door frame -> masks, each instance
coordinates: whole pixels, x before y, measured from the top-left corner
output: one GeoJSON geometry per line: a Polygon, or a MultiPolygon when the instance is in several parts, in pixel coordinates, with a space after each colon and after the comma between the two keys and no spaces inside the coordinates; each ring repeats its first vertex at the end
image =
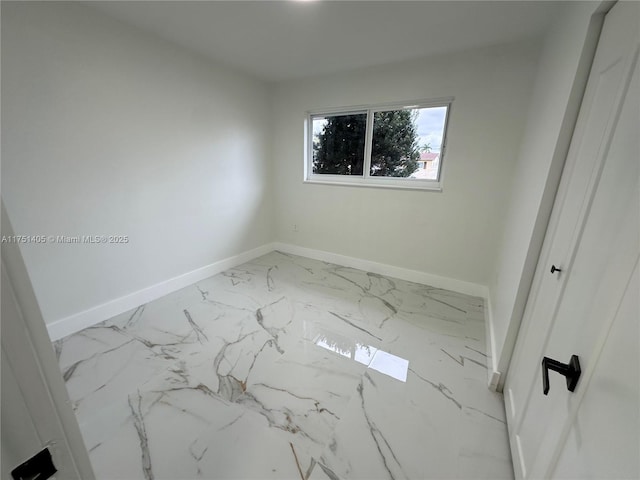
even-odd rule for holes
{"type": "MultiPolygon", "coordinates": [[[[560,184],[561,177],[575,129],[580,108],[586,89],[587,83],[605,16],[618,0],[599,0],[594,2],[580,51],[580,55],[573,78],[557,140],[553,145],[553,157],[546,176],[544,189],[541,193],[529,241],[521,271],[517,277],[518,286],[512,308],[509,312],[509,322],[501,353],[497,355],[492,323],[488,320],[486,336],[491,356],[488,360],[488,388],[502,393],[514,357],[517,340],[531,292],[535,287],[535,275],[538,263],[543,252],[543,242],[551,222],[551,214],[560,184]]],[[[486,317],[491,319],[493,306],[489,305],[486,317]]]]}
{"type": "MultiPolygon", "coordinates": [[[[16,381],[2,386],[17,388],[30,417],[41,448],[48,447],[61,477],[82,480],[94,480],[95,476],[90,461],[52,345],[18,244],[14,243],[3,243],[1,250],[2,290],[2,312],[7,316],[2,318],[2,326],[0,333],[3,354],[16,381]]],[[[0,198],[2,236],[14,236],[14,231],[2,200],[0,198]]],[[[19,461],[25,461],[39,451],[22,451],[25,446],[13,445],[22,457],[19,461]]],[[[10,479],[10,471],[18,465],[0,465],[1,477],[10,479]]],[[[2,443],[16,441],[8,430],[2,429],[2,443]]],[[[12,409],[12,405],[2,405],[3,409],[12,409]]]]}

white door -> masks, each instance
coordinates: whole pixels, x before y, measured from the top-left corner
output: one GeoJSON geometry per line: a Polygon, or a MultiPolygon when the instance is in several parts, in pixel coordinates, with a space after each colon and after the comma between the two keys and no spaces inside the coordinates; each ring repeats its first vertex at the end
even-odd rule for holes
{"type": "MultiPolygon", "coordinates": [[[[2,324],[1,333],[1,432],[0,479],[10,479],[12,470],[44,449],[48,449],[57,472],[53,478],[89,480],[95,478],[90,463],[51,344],[17,244],[3,242],[2,251],[0,291],[2,324]]],[[[14,234],[3,204],[1,226],[3,236],[10,237],[14,234]]]]}
{"type": "Polygon", "coordinates": [[[518,478],[640,478],[639,355],[640,288],[638,284],[638,260],[640,253],[640,199],[639,186],[640,164],[640,98],[638,56],[640,45],[640,2],[620,2],[607,14],[523,320],[504,390],[508,424],[515,473],[518,478]],[[576,354],[583,370],[573,393],[568,390],[565,376],[549,371],[549,394],[543,394],[542,359],[547,357],[566,364],[576,354]]]}

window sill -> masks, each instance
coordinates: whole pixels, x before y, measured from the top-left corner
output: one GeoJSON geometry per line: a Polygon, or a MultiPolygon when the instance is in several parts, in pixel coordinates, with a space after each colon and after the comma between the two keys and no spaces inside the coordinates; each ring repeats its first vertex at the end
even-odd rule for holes
{"type": "Polygon", "coordinates": [[[416,190],[436,192],[442,192],[442,186],[440,182],[433,181],[415,180],[403,179],[405,180],[379,179],[366,179],[320,178],[313,177],[304,179],[303,183],[356,187],[360,187],[407,190],[416,190]]]}

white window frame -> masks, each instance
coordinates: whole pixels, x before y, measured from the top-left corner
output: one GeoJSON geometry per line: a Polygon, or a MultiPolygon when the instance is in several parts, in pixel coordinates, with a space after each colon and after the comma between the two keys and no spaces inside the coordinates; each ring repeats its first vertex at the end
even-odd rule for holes
{"type": "Polygon", "coordinates": [[[305,164],[303,181],[307,183],[369,187],[442,191],[444,162],[447,146],[448,125],[452,107],[453,97],[428,100],[410,101],[396,103],[325,109],[306,112],[305,129],[305,164]],[[397,177],[379,177],[370,175],[373,128],[374,116],[375,112],[409,109],[430,108],[447,107],[445,118],[443,136],[439,160],[438,178],[434,180],[397,177]],[[345,115],[348,114],[367,114],[367,125],[365,137],[365,155],[363,169],[363,175],[343,175],[317,174],[313,173],[313,119],[318,116],[335,115],[345,115]]]}

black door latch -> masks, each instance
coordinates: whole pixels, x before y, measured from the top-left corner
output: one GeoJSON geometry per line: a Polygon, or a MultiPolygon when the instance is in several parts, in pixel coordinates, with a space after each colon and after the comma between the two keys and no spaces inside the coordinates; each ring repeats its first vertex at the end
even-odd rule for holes
{"type": "Polygon", "coordinates": [[[12,470],[11,475],[14,480],[46,480],[53,476],[57,471],[57,470],[53,463],[51,454],[48,448],[45,448],[31,458],[12,470]]]}
{"type": "Polygon", "coordinates": [[[543,389],[544,395],[547,395],[549,391],[549,370],[555,371],[565,376],[566,377],[567,389],[572,392],[574,391],[580,377],[581,371],[579,359],[577,355],[572,355],[569,363],[565,364],[553,359],[546,357],[543,358],[542,363],[542,369],[543,389]]]}

